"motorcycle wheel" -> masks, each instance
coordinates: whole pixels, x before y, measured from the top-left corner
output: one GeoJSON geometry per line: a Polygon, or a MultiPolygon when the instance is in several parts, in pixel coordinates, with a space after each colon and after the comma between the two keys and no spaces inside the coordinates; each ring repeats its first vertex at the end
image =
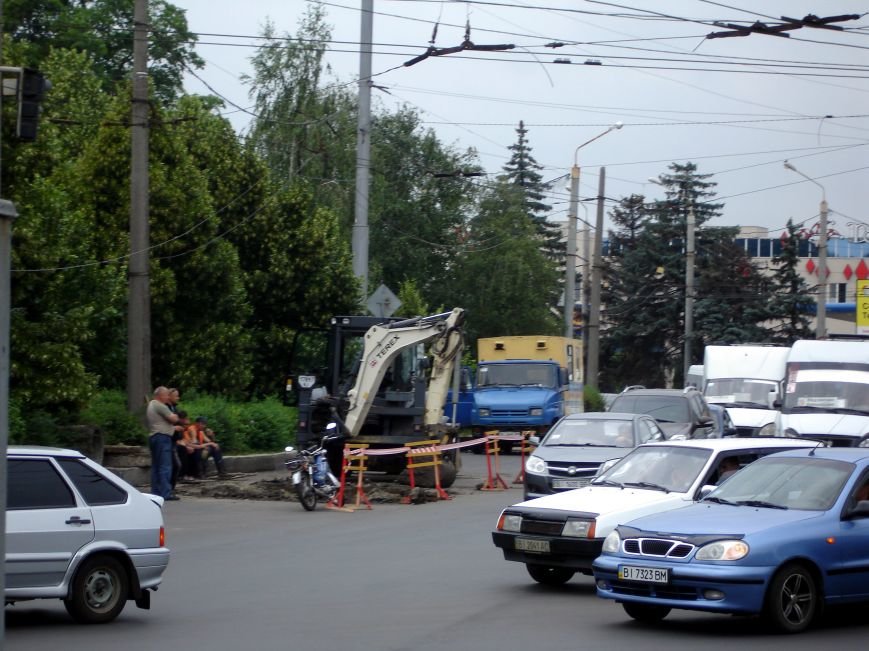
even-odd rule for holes
{"type": "Polygon", "coordinates": [[[317,502],[317,496],[310,482],[310,476],[305,476],[299,484],[295,485],[295,488],[298,499],[301,504],[306,511],[311,511],[315,510],[317,502]]]}

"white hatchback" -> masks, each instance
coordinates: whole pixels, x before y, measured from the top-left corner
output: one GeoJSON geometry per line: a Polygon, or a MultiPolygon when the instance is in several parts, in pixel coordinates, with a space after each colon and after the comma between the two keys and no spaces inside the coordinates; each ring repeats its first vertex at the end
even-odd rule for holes
{"type": "Polygon", "coordinates": [[[150,605],[150,591],[157,589],[169,561],[170,551],[166,546],[161,497],[142,493],[111,472],[76,451],[42,447],[10,446],[6,458],[8,483],[6,521],[5,604],[34,599],[61,599],[74,619],[82,623],[102,623],[116,619],[129,599],[146,610],[150,605]]]}

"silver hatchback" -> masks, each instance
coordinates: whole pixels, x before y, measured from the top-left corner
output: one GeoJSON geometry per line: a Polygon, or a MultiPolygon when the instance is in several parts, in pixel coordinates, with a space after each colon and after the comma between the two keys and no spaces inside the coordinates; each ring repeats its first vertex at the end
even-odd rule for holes
{"type": "Polygon", "coordinates": [[[146,610],[150,605],[150,591],[157,589],[169,561],[170,551],[166,546],[161,497],[143,493],[77,451],[42,447],[11,446],[7,453],[8,484],[6,520],[6,563],[5,604],[34,599],[61,599],[74,619],[82,623],[104,623],[117,618],[129,599],[146,610]]]}

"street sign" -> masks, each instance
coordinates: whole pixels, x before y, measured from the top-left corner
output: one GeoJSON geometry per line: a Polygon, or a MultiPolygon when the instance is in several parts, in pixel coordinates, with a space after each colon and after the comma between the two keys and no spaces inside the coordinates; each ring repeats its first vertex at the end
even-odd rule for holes
{"type": "Polygon", "coordinates": [[[856,281],[856,334],[865,335],[869,335],[869,280],[864,279],[856,281]]]}
{"type": "Polygon", "coordinates": [[[398,297],[387,287],[382,283],[367,300],[366,305],[372,315],[379,317],[388,317],[393,315],[402,304],[398,297]]]}

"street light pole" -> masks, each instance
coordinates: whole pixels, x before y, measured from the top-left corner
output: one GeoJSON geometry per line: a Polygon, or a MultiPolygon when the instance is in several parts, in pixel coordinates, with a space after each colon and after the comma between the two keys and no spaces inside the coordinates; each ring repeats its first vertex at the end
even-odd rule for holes
{"type": "Polygon", "coordinates": [[[821,188],[822,196],[819,209],[820,215],[818,247],[818,298],[816,302],[817,309],[816,314],[816,339],[822,339],[826,338],[827,270],[828,226],[828,205],[826,199],[826,194],[824,186],[814,179],[795,168],[789,161],[785,160],[783,164],[785,168],[796,173],[821,188]]]}
{"type": "Polygon", "coordinates": [[[568,222],[564,307],[564,317],[565,337],[573,339],[573,315],[575,303],[576,277],[576,260],[577,210],[579,202],[579,183],[580,169],[578,165],[578,152],[582,148],[612,131],[622,128],[623,122],[617,122],[593,138],[579,145],[575,150],[574,161],[570,174],[571,179],[570,190],[570,198],[568,222]]]}

